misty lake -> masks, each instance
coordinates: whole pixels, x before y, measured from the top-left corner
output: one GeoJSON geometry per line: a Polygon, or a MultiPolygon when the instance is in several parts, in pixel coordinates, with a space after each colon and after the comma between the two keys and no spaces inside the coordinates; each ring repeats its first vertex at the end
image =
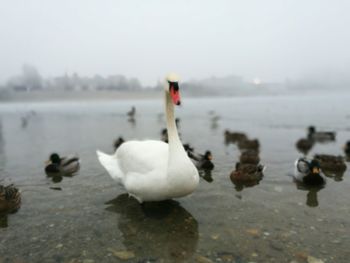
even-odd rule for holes
{"type": "Polygon", "coordinates": [[[350,173],[349,167],[341,179],[327,178],[326,186],[316,191],[298,189],[292,178],[295,160],[302,156],[295,147],[295,142],[306,135],[306,128],[311,124],[322,130],[333,130],[337,132],[336,142],[315,145],[309,154],[323,153],[343,155],[342,147],[350,137],[350,94],[311,94],[303,96],[280,96],[225,98],[182,98],[183,105],[176,109],[176,116],[181,119],[179,129],[183,143],[189,143],[199,152],[211,150],[215,167],[211,175],[202,177],[198,188],[191,196],[143,208],[114,182],[97,160],[96,149],[112,154],[114,140],[119,136],[129,139],[160,139],[160,132],[165,125],[162,96],[158,99],[82,102],[5,103],[0,105],[0,184],[15,184],[22,192],[22,206],[17,213],[0,217],[0,262],[203,262],[319,262],[314,260],[319,259],[325,262],[348,263],[350,255],[350,173]],[[232,183],[229,176],[240,156],[240,150],[233,144],[226,145],[223,138],[225,129],[246,132],[250,137],[259,139],[261,146],[260,156],[262,164],[267,165],[262,181],[255,186],[239,188],[232,183]],[[44,172],[45,162],[53,151],[64,155],[76,152],[81,159],[81,169],[77,175],[55,183],[44,172]],[[135,122],[129,122],[125,113],[134,105],[137,110],[135,122]],[[221,118],[213,123],[209,110],[221,118]],[[29,121],[23,122],[22,117],[30,113],[29,121]]]}

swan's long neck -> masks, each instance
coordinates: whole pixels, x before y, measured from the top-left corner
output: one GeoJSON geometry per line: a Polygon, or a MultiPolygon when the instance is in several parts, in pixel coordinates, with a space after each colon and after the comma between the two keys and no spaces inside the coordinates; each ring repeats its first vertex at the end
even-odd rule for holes
{"type": "Polygon", "coordinates": [[[174,149],[183,148],[181,141],[180,141],[175,121],[174,112],[174,106],[171,100],[171,98],[168,92],[165,92],[166,110],[166,115],[167,127],[168,137],[170,156],[169,154],[170,158],[172,153],[176,150],[174,149]]]}

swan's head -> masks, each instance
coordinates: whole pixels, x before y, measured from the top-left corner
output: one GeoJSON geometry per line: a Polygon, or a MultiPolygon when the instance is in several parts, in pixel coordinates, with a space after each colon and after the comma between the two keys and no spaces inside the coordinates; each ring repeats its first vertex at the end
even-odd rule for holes
{"type": "Polygon", "coordinates": [[[166,77],[165,90],[167,92],[168,92],[172,100],[175,105],[179,105],[181,104],[180,97],[179,86],[178,81],[179,83],[179,78],[176,74],[172,73],[166,77]]]}

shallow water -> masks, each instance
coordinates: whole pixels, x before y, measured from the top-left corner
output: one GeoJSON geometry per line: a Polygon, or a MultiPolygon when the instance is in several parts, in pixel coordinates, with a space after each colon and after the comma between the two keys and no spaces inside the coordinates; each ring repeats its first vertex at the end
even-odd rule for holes
{"type": "Polygon", "coordinates": [[[333,95],[326,94],[301,97],[277,97],[196,99],[183,98],[183,106],[177,109],[176,115],[181,118],[180,129],[183,142],[190,142],[199,153],[209,149],[213,152],[215,168],[212,174],[212,182],[201,179],[199,188],[188,197],[158,204],[148,204],[142,207],[135,200],[128,198],[123,189],[112,180],[97,161],[95,149],[113,152],[113,140],[121,135],[126,139],[159,138],[161,129],[165,126],[164,119],[158,115],[163,112],[162,99],[129,101],[6,104],[0,105],[1,118],[0,127],[0,167],[2,184],[14,183],[22,191],[22,206],[19,212],[0,218],[0,262],[195,262],[307,262],[308,255],[328,262],[349,262],[350,228],[350,210],[349,201],[350,173],[348,168],[340,182],[328,177],[326,187],[317,191],[299,190],[292,179],[295,159],[301,156],[295,148],[295,142],[306,134],[306,127],[311,124],[322,130],[337,130],[337,142],[316,145],[309,154],[321,153],[342,154],[342,146],[350,137],[350,121],[349,94],[333,95]],[[237,191],[229,176],[239,158],[240,152],[235,145],[224,145],[224,129],[246,132],[252,138],[259,138],[261,145],[260,161],[267,166],[260,184],[237,191]],[[63,154],[78,153],[82,161],[82,167],[78,175],[55,183],[45,176],[43,164],[53,150],[63,154]],[[137,109],[136,123],[129,122],[125,115],[133,104],[137,109]],[[213,109],[221,119],[214,124],[207,113],[213,109]],[[32,110],[36,112],[23,124],[21,118],[32,110]]]}

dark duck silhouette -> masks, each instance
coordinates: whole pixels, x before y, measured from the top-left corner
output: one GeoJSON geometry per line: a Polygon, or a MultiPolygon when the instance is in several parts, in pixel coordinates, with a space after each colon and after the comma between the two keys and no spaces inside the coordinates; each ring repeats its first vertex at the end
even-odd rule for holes
{"type": "Polygon", "coordinates": [[[344,152],[346,156],[348,161],[350,161],[350,141],[347,141],[347,142],[344,147],[344,152]]]}
{"type": "Polygon", "coordinates": [[[251,186],[253,186],[257,184],[262,180],[263,176],[264,166],[260,164],[257,165],[253,164],[241,164],[239,161],[236,165],[235,170],[231,172],[230,177],[231,181],[236,185],[251,186]]]}
{"type": "Polygon", "coordinates": [[[20,207],[21,203],[21,195],[18,189],[12,185],[10,185],[6,186],[0,185],[0,214],[14,213],[17,212],[20,207]]]}
{"type": "Polygon", "coordinates": [[[260,145],[258,139],[251,139],[253,140],[245,139],[247,140],[242,140],[238,142],[238,148],[241,150],[252,150],[259,151],[260,145]]]}
{"type": "Polygon", "coordinates": [[[135,106],[132,106],[131,110],[127,112],[127,117],[128,115],[129,119],[133,119],[134,118],[136,113],[136,109],[135,106]]]}
{"type": "Polygon", "coordinates": [[[56,153],[51,154],[51,155],[46,167],[45,166],[45,171],[48,176],[53,176],[51,175],[59,174],[65,176],[71,176],[75,174],[80,168],[80,161],[78,157],[76,156],[72,156],[62,157],[62,158],[56,153]]]}
{"type": "Polygon", "coordinates": [[[117,150],[120,146],[121,144],[125,142],[125,140],[121,137],[119,137],[119,138],[115,140],[113,145],[115,150],[117,150]]]}
{"type": "Polygon", "coordinates": [[[307,186],[321,186],[325,184],[325,179],[321,174],[321,169],[319,161],[314,159],[310,160],[306,158],[300,158],[296,160],[295,165],[295,172],[294,179],[298,182],[300,182],[307,186]]]}
{"type": "Polygon", "coordinates": [[[334,176],[338,177],[343,175],[347,168],[344,158],[342,156],[338,156],[325,154],[315,154],[314,159],[318,160],[319,163],[322,170],[325,174],[326,175],[330,177],[334,177],[334,176]]]}
{"type": "Polygon", "coordinates": [[[318,142],[322,142],[335,141],[336,137],[336,133],[334,132],[328,132],[321,131],[323,132],[317,131],[316,132],[316,128],[314,126],[310,126],[308,129],[308,139],[313,140],[318,142]]]}
{"type": "Polygon", "coordinates": [[[257,151],[253,150],[246,150],[242,152],[240,158],[240,163],[245,164],[253,164],[257,165],[260,161],[259,154],[257,151]]]}
{"type": "Polygon", "coordinates": [[[311,150],[314,144],[314,140],[307,138],[302,138],[298,140],[295,145],[298,151],[304,154],[305,155],[311,150]]]}
{"type": "Polygon", "coordinates": [[[230,132],[229,130],[225,130],[224,134],[225,138],[225,142],[228,143],[236,143],[240,141],[247,140],[248,138],[246,134],[239,132],[230,132]]]}
{"type": "Polygon", "coordinates": [[[188,155],[194,163],[198,170],[205,170],[210,171],[214,169],[214,165],[211,160],[212,160],[212,155],[210,151],[206,151],[203,156],[203,154],[194,153],[196,152],[189,150],[187,151],[188,155]]]}

